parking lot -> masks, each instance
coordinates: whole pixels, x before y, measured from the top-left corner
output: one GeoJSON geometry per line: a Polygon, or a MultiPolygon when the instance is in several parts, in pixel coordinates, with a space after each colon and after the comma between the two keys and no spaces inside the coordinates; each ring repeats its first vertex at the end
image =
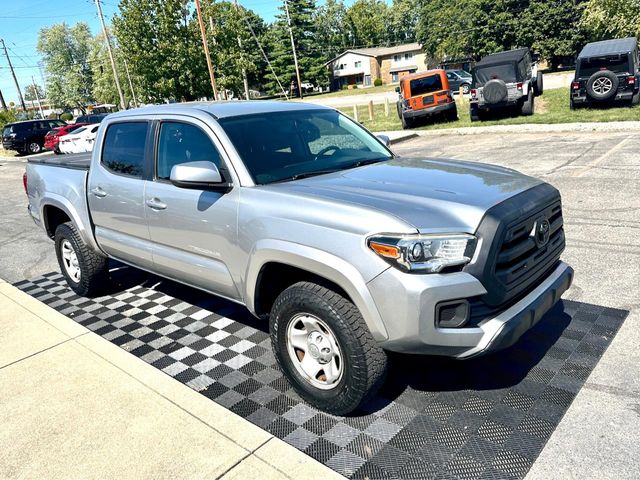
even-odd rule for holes
{"type": "MultiPolygon", "coordinates": [[[[443,443],[449,449],[461,447],[476,452],[467,465],[459,465],[455,475],[506,472],[492,457],[501,458],[513,477],[520,477],[529,469],[529,478],[634,478],[637,474],[638,443],[633,440],[640,425],[640,379],[637,374],[640,313],[640,239],[636,238],[640,227],[640,138],[633,133],[559,132],[540,134],[482,134],[463,136],[429,134],[398,144],[394,151],[405,156],[440,157],[474,160],[506,166],[540,178],[555,185],[562,193],[568,247],[563,258],[576,269],[575,283],[566,296],[568,317],[556,311],[549,316],[560,319],[559,324],[537,332],[543,338],[570,343],[568,338],[559,339],[565,329],[579,332],[578,323],[609,316],[620,320],[621,326],[602,330],[604,355],[588,366],[592,373],[564,390],[577,394],[573,402],[548,415],[546,426],[550,428],[535,445],[526,444],[528,437],[522,437],[520,443],[491,454],[494,470],[479,470],[491,449],[472,435],[459,440],[452,432],[443,443]]],[[[395,393],[393,407],[374,412],[360,422],[335,420],[324,432],[321,422],[326,416],[318,415],[291,401],[287,388],[281,385],[283,394],[264,401],[270,408],[245,411],[248,418],[345,475],[363,476],[366,471],[377,473],[375,461],[370,465],[361,439],[374,438],[370,446],[389,464],[395,448],[406,454],[416,431],[410,427],[421,414],[441,421],[442,412],[416,413],[421,404],[406,392],[438,395],[461,392],[460,403],[476,397],[477,390],[505,390],[513,398],[522,382],[499,386],[489,378],[482,388],[459,382],[453,385],[430,373],[431,386],[412,376],[399,382],[404,391],[395,393]],[[353,433],[352,443],[341,445],[339,429],[343,439],[353,433]],[[391,439],[397,433],[407,439],[401,444],[391,439]],[[257,411],[283,419],[258,417],[257,411]],[[294,407],[295,413],[287,416],[287,407],[294,407]],[[304,423],[306,430],[292,429],[304,423]],[[308,431],[317,436],[303,436],[308,431]]],[[[25,158],[0,159],[0,185],[5,195],[0,210],[3,225],[0,231],[0,276],[13,284],[19,282],[26,291],[60,291],[56,275],[32,283],[23,282],[58,270],[51,242],[31,222],[26,213],[26,201],[22,187],[25,158]]],[[[259,360],[267,334],[242,312],[230,312],[225,302],[207,301],[203,294],[169,285],[162,293],[215,313],[235,320],[219,329],[254,343],[256,357],[245,356],[265,367],[255,373],[241,365],[236,371],[246,376],[271,370],[269,360],[259,360]],[[236,323],[255,330],[237,329],[236,323]]],[[[264,389],[257,384],[245,391],[233,389],[244,382],[241,374],[234,385],[227,379],[228,390],[209,397],[243,415],[242,408],[249,408],[251,402],[238,399],[242,393],[260,405],[261,400],[251,394],[264,389]]],[[[432,366],[448,368],[463,381],[472,372],[486,375],[485,367],[507,375],[494,360],[457,365],[436,361],[432,366]]],[[[122,282],[134,295],[149,299],[154,286],[143,273],[122,282]]],[[[553,343],[533,357],[548,370],[561,371],[567,364],[551,361],[553,343]]],[[[53,307],[78,312],[87,306],[65,300],[53,307]]],[[[417,359],[405,357],[396,362],[396,369],[408,368],[417,359]]],[[[94,302],[106,310],[113,298],[94,302]]],[[[430,459],[431,465],[448,464],[437,456],[430,459]]],[[[529,376],[540,364],[532,363],[524,374],[529,376]]],[[[195,377],[179,378],[193,388],[195,377]]],[[[233,356],[223,360],[233,368],[233,356]]],[[[277,389],[277,377],[267,384],[277,389]]],[[[448,418],[466,419],[454,412],[448,418]]],[[[387,394],[399,386],[392,382],[387,394]]],[[[578,342],[571,348],[587,348],[578,342]]],[[[429,365],[427,359],[420,359],[421,365],[429,365]]]]}

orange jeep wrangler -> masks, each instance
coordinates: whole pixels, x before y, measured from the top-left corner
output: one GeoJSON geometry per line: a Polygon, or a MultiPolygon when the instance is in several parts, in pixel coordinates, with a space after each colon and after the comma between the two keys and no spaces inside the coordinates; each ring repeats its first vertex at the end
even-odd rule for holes
{"type": "Polygon", "coordinates": [[[399,99],[397,103],[397,111],[404,129],[411,128],[417,119],[430,117],[434,115],[442,114],[448,121],[455,121],[457,117],[457,110],[445,71],[441,69],[434,69],[405,76],[400,79],[400,86],[395,88],[399,95],[399,99]]]}

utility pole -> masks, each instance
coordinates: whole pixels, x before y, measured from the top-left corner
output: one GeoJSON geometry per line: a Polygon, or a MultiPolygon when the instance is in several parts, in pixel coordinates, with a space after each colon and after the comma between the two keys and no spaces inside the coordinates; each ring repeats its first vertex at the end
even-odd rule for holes
{"type": "Polygon", "coordinates": [[[200,2],[199,0],[195,0],[197,15],[201,33],[202,40],[208,68],[210,79],[215,101],[219,100],[218,99],[218,95],[215,77],[213,67],[210,56],[207,42],[206,38],[206,34],[201,12],[200,2]]]}
{"type": "Polygon", "coordinates": [[[113,71],[116,88],[118,92],[120,100],[121,107],[123,110],[126,108],[124,96],[121,88],[118,75],[114,58],[111,46],[110,38],[107,31],[105,24],[101,5],[100,0],[95,0],[104,36],[113,71]]]}
{"type": "Polygon", "coordinates": [[[125,58],[124,63],[126,72],[132,96],[133,104],[134,102],[134,108],[138,106],[131,78],[126,59],[125,58]]]}
{"type": "Polygon", "coordinates": [[[300,99],[304,98],[303,97],[301,82],[297,56],[294,39],[292,28],[291,20],[288,7],[288,0],[284,0],[285,9],[287,17],[290,36],[296,73],[298,88],[300,99]]]}
{"type": "Polygon", "coordinates": [[[16,76],[9,56],[7,50],[6,46],[3,39],[0,39],[0,43],[2,43],[6,58],[14,80],[15,86],[16,86],[23,111],[26,111],[26,107],[22,93],[16,76]]]}
{"type": "Polygon", "coordinates": [[[34,93],[36,97],[41,118],[44,119],[44,115],[37,87],[33,75],[32,77],[32,84],[34,88],[34,93]]]}
{"type": "Polygon", "coordinates": [[[0,90],[0,104],[3,110],[6,111],[8,110],[2,93],[0,90]]]}
{"type": "MultiPolygon", "coordinates": [[[[247,76],[245,67],[244,66],[244,53],[242,49],[242,42],[239,31],[237,35],[237,40],[240,51],[241,58],[241,62],[243,65],[241,71],[242,74],[245,93],[245,99],[248,100],[250,99],[249,94],[249,89],[247,76]]],[[[235,7],[237,14],[239,11],[238,0],[234,0],[235,7]]]]}

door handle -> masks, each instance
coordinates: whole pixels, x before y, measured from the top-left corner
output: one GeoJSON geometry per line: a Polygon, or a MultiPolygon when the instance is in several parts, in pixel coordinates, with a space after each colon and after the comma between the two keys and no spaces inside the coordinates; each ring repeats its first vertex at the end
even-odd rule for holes
{"type": "Polygon", "coordinates": [[[167,208],[167,205],[156,198],[152,198],[147,200],[146,203],[147,206],[155,210],[163,210],[167,208]]]}
{"type": "Polygon", "coordinates": [[[107,196],[107,192],[103,190],[99,185],[91,190],[91,193],[97,197],[102,198],[106,197],[107,196]]]}

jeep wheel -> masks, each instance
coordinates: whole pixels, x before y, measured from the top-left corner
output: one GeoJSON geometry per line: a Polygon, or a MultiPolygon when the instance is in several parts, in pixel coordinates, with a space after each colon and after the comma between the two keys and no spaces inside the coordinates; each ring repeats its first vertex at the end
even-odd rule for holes
{"type": "Polygon", "coordinates": [[[603,101],[611,99],[616,95],[619,84],[619,80],[616,75],[616,74],[608,70],[603,70],[595,73],[588,80],[586,88],[588,95],[595,100],[603,101]]]}
{"type": "Polygon", "coordinates": [[[470,90],[470,84],[464,83],[466,84],[462,84],[461,86],[463,94],[469,94],[470,90]]]}
{"type": "Polygon", "coordinates": [[[570,97],[570,110],[575,110],[577,109],[577,105],[575,104],[574,99],[570,97]]]}
{"type": "Polygon", "coordinates": [[[503,80],[499,79],[491,79],[484,85],[482,93],[486,103],[490,104],[497,104],[504,101],[508,98],[508,89],[506,84],[503,80]]]}
{"type": "Polygon", "coordinates": [[[631,105],[634,106],[639,105],[640,103],[640,91],[634,95],[633,96],[631,100],[631,105]]]}
{"type": "Polygon", "coordinates": [[[27,146],[27,152],[30,154],[36,154],[41,152],[42,148],[38,142],[34,141],[30,141],[27,146]]]}
{"type": "Polygon", "coordinates": [[[284,290],[275,301],[270,314],[270,328],[273,350],[280,367],[298,394],[306,401],[317,408],[335,415],[343,415],[355,410],[373,395],[384,381],[387,362],[386,353],[377,345],[357,308],[348,299],[322,286],[307,282],[299,282],[284,290]]]}
{"type": "Polygon", "coordinates": [[[445,113],[445,119],[448,121],[453,122],[458,120],[458,116],[457,109],[455,106],[453,109],[449,110],[445,113]]]}
{"type": "Polygon", "coordinates": [[[71,289],[81,296],[93,296],[104,288],[108,280],[108,259],[90,250],[83,241],[72,223],[68,222],[58,226],[55,232],[55,251],[61,271],[71,289]]]}
{"type": "Polygon", "coordinates": [[[481,121],[481,117],[479,109],[476,107],[471,107],[470,110],[470,118],[471,122],[481,121]]]}
{"type": "Polygon", "coordinates": [[[534,81],[533,86],[535,96],[539,96],[543,94],[544,89],[543,80],[543,76],[542,72],[538,72],[534,81]]]}
{"type": "Polygon", "coordinates": [[[522,103],[521,110],[521,114],[527,116],[531,116],[534,112],[534,102],[535,96],[534,98],[533,92],[530,91],[528,95],[527,100],[522,103]]]}
{"type": "Polygon", "coordinates": [[[401,120],[402,128],[405,129],[411,129],[413,126],[414,125],[413,120],[407,118],[403,115],[401,115],[401,120]]]}

